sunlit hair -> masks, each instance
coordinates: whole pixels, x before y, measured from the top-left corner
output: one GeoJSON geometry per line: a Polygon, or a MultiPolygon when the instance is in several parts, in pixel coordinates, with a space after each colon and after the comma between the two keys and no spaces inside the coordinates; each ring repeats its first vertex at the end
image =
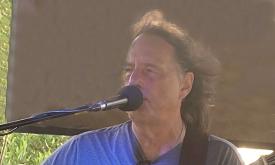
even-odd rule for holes
{"type": "Polygon", "coordinates": [[[218,73],[220,69],[219,61],[214,57],[205,49],[198,43],[193,41],[193,39],[189,36],[185,30],[174,24],[168,21],[164,18],[162,13],[158,10],[154,10],[146,13],[138,22],[133,25],[132,30],[132,34],[133,40],[137,37],[142,34],[147,34],[154,35],[158,36],[162,38],[172,45],[175,49],[176,54],[175,55],[176,61],[180,64],[182,72],[193,72],[194,76],[193,88],[187,97],[182,101],[181,110],[181,115],[183,120],[188,128],[197,130],[202,132],[206,132],[208,127],[208,110],[213,104],[213,97],[215,92],[214,87],[214,83],[218,73]]]}

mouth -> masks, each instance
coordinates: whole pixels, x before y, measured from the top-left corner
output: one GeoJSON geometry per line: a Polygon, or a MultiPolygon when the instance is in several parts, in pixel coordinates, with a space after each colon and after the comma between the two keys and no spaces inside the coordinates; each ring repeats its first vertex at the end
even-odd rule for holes
{"type": "Polygon", "coordinates": [[[146,98],[143,98],[143,101],[150,101],[146,98]]]}

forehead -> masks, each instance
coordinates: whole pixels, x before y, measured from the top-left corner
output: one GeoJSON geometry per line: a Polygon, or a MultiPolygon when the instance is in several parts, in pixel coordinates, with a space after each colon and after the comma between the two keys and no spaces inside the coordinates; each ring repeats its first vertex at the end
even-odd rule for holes
{"type": "Polygon", "coordinates": [[[174,58],[175,51],[174,47],[162,38],[158,36],[149,34],[141,34],[133,41],[128,53],[127,57],[127,61],[129,62],[135,60],[133,59],[153,60],[156,62],[170,62],[175,61],[174,58]]]}

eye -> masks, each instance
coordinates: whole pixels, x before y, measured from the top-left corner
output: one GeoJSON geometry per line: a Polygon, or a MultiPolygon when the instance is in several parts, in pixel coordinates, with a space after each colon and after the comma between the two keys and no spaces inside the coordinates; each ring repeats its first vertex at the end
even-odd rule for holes
{"type": "Polygon", "coordinates": [[[145,71],[146,69],[146,72],[153,72],[153,69],[149,67],[146,67],[145,71]]]}
{"type": "Polygon", "coordinates": [[[126,73],[131,73],[133,69],[133,68],[129,66],[125,66],[127,67],[124,67],[123,72],[126,73]]]}
{"type": "Polygon", "coordinates": [[[127,81],[131,75],[132,71],[133,71],[133,67],[129,66],[127,66],[123,68],[122,77],[124,81],[127,81]]]}
{"type": "Polygon", "coordinates": [[[157,71],[157,69],[153,67],[149,66],[145,68],[145,71],[148,73],[156,73],[157,71]]]}

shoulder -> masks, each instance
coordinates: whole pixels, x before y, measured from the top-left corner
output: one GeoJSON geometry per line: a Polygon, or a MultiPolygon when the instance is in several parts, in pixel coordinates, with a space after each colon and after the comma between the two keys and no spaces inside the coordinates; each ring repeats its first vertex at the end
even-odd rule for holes
{"type": "Polygon", "coordinates": [[[242,165],[244,164],[238,152],[236,147],[231,143],[228,141],[224,139],[213,135],[209,135],[208,142],[209,140],[208,149],[207,160],[210,164],[229,165],[242,165]]]}
{"type": "Polygon", "coordinates": [[[80,140],[90,138],[104,138],[104,137],[108,138],[116,136],[120,134],[127,134],[129,130],[131,123],[132,122],[129,121],[116,125],[99,129],[86,132],[83,133],[75,136],[74,137],[75,140],[80,140]]]}
{"type": "Polygon", "coordinates": [[[88,160],[94,162],[95,157],[100,160],[100,156],[104,156],[107,151],[111,152],[115,146],[116,147],[118,140],[122,141],[124,135],[128,134],[128,130],[130,125],[130,121],[124,123],[113,126],[87,132],[74,136],[63,145],[56,150],[44,163],[45,165],[60,164],[83,164],[80,162],[85,162],[88,160]]]}
{"type": "Polygon", "coordinates": [[[214,135],[209,135],[208,139],[210,147],[212,147],[217,148],[215,147],[222,149],[228,149],[233,151],[237,153],[238,153],[236,147],[230,142],[224,139],[214,135]]]}
{"type": "Polygon", "coordinates": [[[113,144],[118,142],[128,137],[129,131],[129,130],[131,123],[130,121],[116,125],[108,127],[90,131],[74,136],[69,142],[70,143],[75,143],[75,146],[84,146],[82,145],[89,146],[93,146],[93,148],[101,147],[107,148],[113,146],[113,144]]]}

